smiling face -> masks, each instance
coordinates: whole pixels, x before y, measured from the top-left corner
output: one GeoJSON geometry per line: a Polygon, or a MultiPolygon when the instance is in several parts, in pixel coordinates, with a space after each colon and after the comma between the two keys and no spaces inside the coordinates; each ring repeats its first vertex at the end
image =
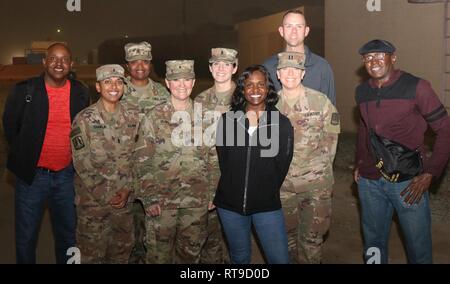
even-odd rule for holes
{"type": "Polygon", "coordinates": [[[140,82],[147,83],[147,80],[150,74],[151,68],[151,62],[148,60],[133,60],[135,61],[131,61],[127,64],[129,72],[130,72],[130,76],[133,82],[136,81],[140,82]]]}
{"type": "Polygon", "coordinates": [[[309,35],[309,28],[306,24],[306,21],[304,15],[296,13],[289,13],[284,17],[283,21],[282,26],[279,27],[279,32],[281,36],[285,40],[288,50],[292,48],[303,46],[305,38],[309,35]]]}
{"type": "Polygon", "coordinates": [[[277,75],[280,80],[282,84],[283,88],[289,89],[293,89],[297,88],[300,84],[305,72],[304,70],[297,68],[289,67],[288,67],[277,70],[277,75]]]}
{"type": "Polygon", "coordinates": [[[46,56],[43,60],[43,65],[45,69],[45,81],[50,85],[56,87],[60,86],[64,84],[71,69],[73,65],[70,52],[64,45],[60,44],[56,44],[48,49],[46,56]]]}
{"type": "Polygon", "coordinates": [[[106,104],[111,105],[116,105],[119,101],[124,91],[124,82],[122,78],[118,77],[110,77],[96,83],[96,90],[100,93],[102,101],[106,104]]]}
{"type": "Polygon", "coordinates": [[[368,53],[363,55],[363,60],[366,70],[372,79],[373,78],[377,83],[380,87],[381,85],[389,80],[390,76],[394,70],[394,64],[396,60],[396,54],[391,54],[376,52],[372,53],[368,53]]]}
{"type": "Polygon", "coordinates": [[[259,71],[255,71],[250,74],[248,78],[244,80],[244,96],[247,103],[247,111],[264,111],[266,102],[265,101],[269,91],[267,84],[267,80],[263,73],[259,71]]]}
{"type": "Polygon", "coordinates": [[[179,102],[183,102],[189,99],[191,93],[195,83],[195,79],[191,78],[188,79],[182,78],[179,79],[169,80],[166,79],[166,84],[170,91],[173,99],[179,102]]]}
{"type": "Polygon", "coordinates": [[[216,83],[225,83],[231,81],[232,75],[236,73],[237,69],[237,66],[229,62],[220,61],[216,61],[212,63],[211,63],[209,68],[216,83]]]}

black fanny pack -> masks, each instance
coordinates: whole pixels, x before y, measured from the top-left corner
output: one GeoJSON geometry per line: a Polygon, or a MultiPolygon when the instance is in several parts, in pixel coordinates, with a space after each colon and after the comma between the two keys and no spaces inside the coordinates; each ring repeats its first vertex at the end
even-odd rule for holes
{"type": "Polygon", "coordinates": [[[419,150],[412,150],[401,144],[378,135],[371,129],[369,129],[369,137],[373,156],[375,159],[377,168],[385,179],[391,182],[400,182],[408,180],[420,174],[423,168],[421,156],[419,150]]]}
{"type": "MultiPolygon", "coordinates": [[[[422,158],[418,149],[413,150],[401,144],[376,134],[374,130],[368,124],[369,132],[369,141],[372,154],[375,159],[377,168],[385,179],[391,182],[400,182],[408,180],[420,174],[423,169],[422,158]]],[[[367,114],[369,118],[367,103],[366,102],[367,114]]]]}

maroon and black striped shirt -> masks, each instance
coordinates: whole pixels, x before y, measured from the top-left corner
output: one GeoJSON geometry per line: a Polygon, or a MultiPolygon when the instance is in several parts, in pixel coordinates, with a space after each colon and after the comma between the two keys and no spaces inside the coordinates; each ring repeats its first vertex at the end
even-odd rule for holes
{"type": "Polygon", "coordinates": [[[356,101],[359,107],[360,115],[355,162],[361,176],[370,179],[379,179],[381,175],[375,166],[375,162],[370,151],[368,136],[368,124],[374,129],[377,134],[404,145],[411,149],[419,149],[422,155],[424,164],[424,172],[431,174],[435,177],[439,177],[445,167],[450,154],[450,119],[444,107],[428,81],[396,69],[388,81],[379,89],[371,79],[363,83],[356,88],[356,101]],[[429,125],[436,134],[436,139],[434,144],[432,156],[427,160],[424,154],[424,136],[429,125]]]}

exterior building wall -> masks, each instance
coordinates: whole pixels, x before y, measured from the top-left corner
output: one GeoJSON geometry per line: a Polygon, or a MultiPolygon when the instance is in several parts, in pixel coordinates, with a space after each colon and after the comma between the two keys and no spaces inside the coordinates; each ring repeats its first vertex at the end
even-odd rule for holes
{"type": "Polygon", "coordinates": [[[343,131],[356,131],[358,120],[358,114],[354,98],[354,90],[361,80],[367,76],[362,64],[358,49],[366,42],[372,39],[379,38],[385,39],[393,43],[397,49],[397,67],[430,81],[434,89],[445,103],[450,108],[450,96],[442,93],[443,87],[443,63],[444,46],[443,41],[444,35],[444,3],[414,4],[410,3],[406,0],[379,0],[381,11],[369,12],[366,6],[367,2],[375,3],[371,0],[325,0],[325,56],[333,68],[336,82],[337,96],[337,106],[341,116],[343,131]]]}

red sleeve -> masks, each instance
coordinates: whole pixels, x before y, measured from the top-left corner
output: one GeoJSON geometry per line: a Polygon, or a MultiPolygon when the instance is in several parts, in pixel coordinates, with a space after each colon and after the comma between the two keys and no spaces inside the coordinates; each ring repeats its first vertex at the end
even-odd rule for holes
{"type": "Polygon", "coordinates": [[[445,108],[432,88],[429,82],[425,80],[420,80],[417,86],[416,93],[417,106],[421,114],[428,124],[436,134],[436,139],[434,144],[432,156],[425,167],[424,172],[432,174],[435,177],[439,177],[445,167],[450,154],[450,119],[445,108]]]}

